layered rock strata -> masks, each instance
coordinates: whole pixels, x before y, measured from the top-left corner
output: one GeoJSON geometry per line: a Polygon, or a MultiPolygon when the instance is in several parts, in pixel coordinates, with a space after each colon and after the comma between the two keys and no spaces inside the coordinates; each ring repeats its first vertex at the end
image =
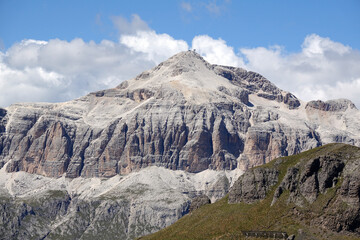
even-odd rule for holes
{"type": "Polygon", "coordinates": [[[303,103],[290,93],[281,90],[261,75],[240,68],[212,65],[191,50],[176,55],[152,69],[143,73],[131,80],[123,82],[116,88],[104,90],[64,103],[31,103],[15,104],[0,110],[0,167],[7,163],[7,172],[22,171],[52,177],[59,177],[65,174],[69,178],[84,177],[110,177],[120,174],[125,174],[151,166],[159,166],[175,170],[183,170],[191,172],[199,172],[206,169],[227,170],[238,168],[244,169],[263,164],[276,157],[290,155],[331,142],[342,142],[360,146],[360,113],[350,101],[336,100],[327,103],[317,102],[303,103]]]}
{"type": "Polygon", "coordinates": [[[172,224],[190,210],[194,209],[211,200],[215,201],[224,196],[241,171],[220,171],[208,170],[195,174],[182,171],[173,171],[168,169],[156,167],[150,167],[124,176],[117,175],[111,178],[68,178],[64,176],[60,178],[51,178],[24,172],[6,173],[4,168],[0,170],[0,239],[100,239],[133,239],[159,230],[172,224]]]}
{"type": "Polygon", "coordinates": [[[330,144],[321,148],[315,149],[310,152],[306,152],[299,155],[286,158],[280,158],[276,160],[270,165],[249,170],[242,175],[234,184],[229,193],[229,203],[252,203],[263,200],[266,198],[272,198],[271,207],[277,203],[280,199],[288,205],[293,207],[293,211],[288,213],[298,221],[303,219],[306,223],[324,228],[336,232],[351,232],[360,237],[360,179],[359,175],[360,167],[360,148],[343,144],[330,144]]]}

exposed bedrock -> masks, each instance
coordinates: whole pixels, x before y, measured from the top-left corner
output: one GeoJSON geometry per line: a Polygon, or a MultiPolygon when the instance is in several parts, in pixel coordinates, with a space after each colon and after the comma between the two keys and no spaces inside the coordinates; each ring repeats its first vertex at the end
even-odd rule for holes
{"type": "Polygon", "coordinates": [[[238,167],[244,169],[263,164],[274,158],[293,154],[331,142],[342,142],[360,146],[360,112],[347,100],[335,100],[331,102],[310,102],[305,106],[293,95],[280,89],[258,73],[250,72],[243,69],[209,64],[199,55],[190,50],[176,55],[152,69],[141,74],[134,79],[123,82],[116,88],[99,91],[69,102],[52,104],[48,103],[15,104],[5,109],[0,108],[0,167],[8,162],[7,171],[23,171],[57,178],[65,173],[67,177],[109,177],[119,174],[126,174],[150,166],[160,166],[175,170],[179,169],[191,172],[198,172],[208,169],[234,169],[238,167]]]}

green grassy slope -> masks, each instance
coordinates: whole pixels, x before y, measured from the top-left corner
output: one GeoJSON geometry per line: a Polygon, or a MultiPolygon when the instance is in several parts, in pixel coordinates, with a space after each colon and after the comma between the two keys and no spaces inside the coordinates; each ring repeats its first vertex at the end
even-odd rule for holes
{"type": "Polygon", "coordinates": [[[290,193],[284,192],[273,206],[270,206],[276,188],[286,174],[287,168],[305,160],[326,154],[335,154],[338,156],[342,156],[346,155],[346,158],[351,160],[355,157],[359,159],[360,153],[360,149],[356,147],[343,144],[330,144],[301,153],[297,155],[276,159],[267,164],[259,167],[266,168],[275,167],[280,171],[279,182],[267,194],[266,199],[250,204],[241,203],[237,204],[228,204],[228,196],[211,205],[205,205],[192,213],[185,216],[172,225],[154,234],[140,238],[141,239],[246,239],[240,231],[286,231],[289,235],[295,234],[297,239],[332,239],[336,240],[341,239],[347,240],[354,239],[360,239],[355,235],[351,234],[337,233],[311,225],[310,221],[312,217],[323,213],[324,204],[327,203],[336,196],[336,190],[341,186],[341,180],[324,194],[320,194],[316,201],[312,204],[301,207],[296,206],[292,203],[288,204],[287,200],[290,193]]]}

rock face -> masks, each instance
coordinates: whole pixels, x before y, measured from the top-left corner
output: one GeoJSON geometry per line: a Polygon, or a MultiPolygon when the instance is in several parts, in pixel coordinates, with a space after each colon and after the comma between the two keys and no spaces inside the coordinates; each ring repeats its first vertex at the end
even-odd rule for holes
{"type": "Polygon", "coordinates": [[[234,184],[229,194],[229,203],[243,202],[248,203],[252,203],[258,200],[262,200],[266,197],[266,193],[277,183],[279,175],[279,171],[276,169],[260,168],[256,168],[251,170],[246,171],[234,184]]]}
{"type": "Polygon", "coordinates": [[[183,170],[196,173],[208,169],[222,170],[239,168],[244,169],[265,163],[276,157],[290,155],[331,142],[342,142],[360,146],[360,113],[350,101],[336,100],[326,103],[318,102],[303,103],[290,93],[282,91],[261,75],[243,69],[209,64],[199,55],[189,50],[176,55],[152,69],[143,73],[131,80],[123,82],[116,88],[99,91],[69,102],[52,104],[41,103],[15,104],[5,109],[0,109],[0,167],[7,163],[7,172],[22,171],[52,177],[59,177],[65,174],[69,178],[84,177],[110,177],[120,174],[125,174],[151,166],[159,166],[175,170],[183,170]]]}
{"type": "MultiPolygon", "coordinates": [[[[204,203],[202,198],[196,196],[210,196],[215,201],[224,196],[219,189],[228,189],[241,172],[235,170],[231,172],[208,170],[195,174],[182,171],[175,171],[158,167],[151,167],[123,176],[118,175],[111,178],[51,178],[23,172],[6,173],[4,168],[0,170],[0,239],[129,239],[133,239],[140,236],[155,232],[170,225],[189,211],[191,202],[191,208],[195,208],[204,203]]],[[[211,200],[206,197],[207,202],[211,200]]]]}
{"type": "MultiPolygon", "coordinates": [[[[303,103],[290,93],[281,90],[261,75],[243,69],[209,64],[199,55],[189,50],[176,55],[152,69],[114,88],[91,93],[86,96],[64,103],[31,103],[15,104],[0,110],[0,235],[8,239],[112,239],[116,238],[129,239],[153,232],[170,225],[188,212],[191,199],[202,194],[209,196],[193,203],[213,202],[226,195],[241,170],[266,163],[276,157],[290,155],[331,142],[341,142],[360,146],[360,113],[349,100],[335,100],[324,103],[319,101],[303,103]]],[[[300,194],[310,203],[344,175],[342,194],[344,201],[358,203],[357,179],[350,169],[358,169],[355,165],[341,175],[331,173],[349,168],[347,164],[332,162],[321,158],[307,167],[305,172],[295,170],[277,192],[277,198],[292,185],[303,184],[303,189],[293,193],[291,202],[302,204],[300,194]],[[329,174],[315,173],[328,168],[329,174]]],[[[241,181],[233,186],[239,191],[230,193],[229,200],[250,202],[264,198],[269,190],[278,184],[279,170],[257,168],[245,174],[241,181]]],[[[344,229],[350,227],[340,215],[332,214],[333,218],[316,219],[344,229]]],[[[358,217],[350,209],[345,216],[353,219],[352,224],[356,227],[358,217]]]]}
{"type": "Polygon", "coordinates": [[[307,102],[306,109],[311,109],[311,108],[323,111],[334,111],[332,112],[340,111],[344,112],[345,111],[348,109],[356,109],[356,106],[350,101],[346,99],[341,99],[337,100],[331,100],[324,102],[320,100],[307,102]]]}
{"type": "Polygon", "coordinates": [[[285,197],[287,204],[294,204],[293,213],[294,217],[298,219],[306,219],[312,225],[320,226],[336,232],[345,231],[352,232],[360,236],[360,178],[359,174],[360,170],[360,148],[342,144],[330,144],[314,151],[291,157],[286,159],[282,158],[275,160],[274,164],[272,165],[249,170],[235,182],[229,193],[229,203],[236,203],[241,202],[252,203],[266,198],[267,197],[272,197],[272,205],[276,204],[280,198],[285,197]],[[280,178],[281,171],[285,174],[280,178]]]}
{"type": "Polygon", "coordinates": [[[203,195],[198,196],[194,198],[191,202],[189,212],[192,212],[197,209],[204,205],[212,203],[211,202],[211,201],[207,196],[203,194],[203,195]]]}
{"type": "Polygon", "coordinates": [[[13,199],[1,199],[0,220],[1,225],[0,229],[1,239],[110,239],[133,239],[141,235],[151,233],[165,227],[188,212],[189,207],[188,204],[183,204],[179,210],[170,208],[154,209],[145,206],[137,207],[133,206],[131,202],[119,199],[91,199],[93,200],[72,199],[63,192],[52,191],[48,194],[38,199],[25,200],[13,199]],[[160,223],[154,224],[155,218],[160,223]],[[163,218],[157,218],[159,214],[163,218]]]}

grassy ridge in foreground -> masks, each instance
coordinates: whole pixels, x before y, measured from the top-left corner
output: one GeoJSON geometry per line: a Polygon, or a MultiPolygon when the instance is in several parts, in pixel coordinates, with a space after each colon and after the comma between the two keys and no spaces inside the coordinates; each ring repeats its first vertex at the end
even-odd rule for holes
{"type": "Polygon", "coordinates": [[[309,159],[326,154],[347,155],[352,154],[359,155],[360,149],[356,147],[343,144],[330,144],[317,148],[292,156],[280,158],[260,167],[270,168],[275,167],[279,170],[279,182],[267,193],[267,197],[263,200],[252,204],[238,203],[240,204],[228,204],[228,198],[227,196],[213,204],[204,206],[190,214],[185,216],[172,225],[156,233],[140,238],[142,239],[246,239],[240,231],[250,231],[254,230],[263,231],[286,231],[289,235],[293,234],[297,235],[296,239],[337,239],[351,240],[360,238],[353,235],[338,234],[325,229],[321,229],[310,224],[310,215],[321,214],[324,206],[324,202],[328,202],[336,196],[336,190],[341,186],[341,180],[324,194],[320,194],[315,202],[301,208],[296,206],[292,203],[288,204],[287,201],[289,193],[285,192],[273,206],[270,206],[276,188],[284,177],[288,167],[293,166],[301,161],[309,159]],[[300,215],[296,215],[295,212],[300,212],[300,215]],[[299,230],[304,233],[299,235],[299,230]]]}

